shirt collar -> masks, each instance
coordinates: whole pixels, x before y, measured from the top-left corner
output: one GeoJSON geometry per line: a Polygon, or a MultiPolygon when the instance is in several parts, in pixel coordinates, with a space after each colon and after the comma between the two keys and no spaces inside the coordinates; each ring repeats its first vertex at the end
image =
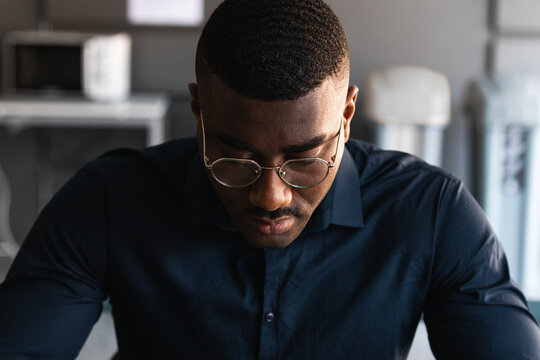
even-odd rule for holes
{"type": "MultiPolygon", "coordinates": [[[[358,169],[349,151],[345,148],[339,169],[333,184],[324,199],[315,211],[302,234],[307,234],[324,230],[332,224],[340,226],[361,228],[364,224],[358,169]]],[[[234,231],[234,227],[225,208],[213,189],[206,173],[201,155],[198,151],[193,158],[189,167],[183,189],[183,218],[185,223],[196,225],[211,223],[224,230],[234,231]]]]}
{"type": "Polygon", "coordinates": [[[344,153],[337,176],[334,182],[336,189],[332,204],[332,223],[343,226],[354,227],[364,227],[364,222],[361,198],[360,179],[358,169],[349,150],[345,147],[344,153]]]}
{"type": "Polygon", "coordinates": [[[308,234],[325,230],[332,224],[340,226],[360,228],[364,226],[358,169],[350,152],[345,148],[339,169],[333,184],[324,199],[315,211],[302,234],[308,234]]]}

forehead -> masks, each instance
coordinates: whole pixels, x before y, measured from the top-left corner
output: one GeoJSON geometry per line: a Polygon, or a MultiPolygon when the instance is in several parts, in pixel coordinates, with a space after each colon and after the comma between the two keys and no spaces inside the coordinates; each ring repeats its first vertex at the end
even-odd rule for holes
{"type": "Polygon", "coordinates": [[[227,134],[236,139],[260,146],[271,144],[283,146],[295,144],[317,136],[335,133],[339,127],[340,116],[345,102],[346,92],[338,81],[331,78],[324,81],[321,85],[304,96],[294,100],[274,101],[270,102],[252,99],[237,93],[225,85],[218,78],[214,78],[199,86],[199,94],[205,125],[207,132],[218,132],[227,134]]]}

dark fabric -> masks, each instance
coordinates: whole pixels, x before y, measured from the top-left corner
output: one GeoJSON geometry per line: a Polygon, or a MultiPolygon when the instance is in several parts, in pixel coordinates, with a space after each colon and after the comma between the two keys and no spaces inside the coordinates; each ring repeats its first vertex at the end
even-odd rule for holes
{"type": "Polygon", "coordinates": [[[504,253],[477,203],[457,179],[407,154],[383,151],[356,140],[349,141],[334,184],[303,232],[289,247],[281,249],[252,249],[238,236],[225,210],[211,188],[194,139],[181,139],[141,151],[125,150],[110,153],[81,169],[42,211],[0,289],[0,359],[74,359],[100,313],[103,300],[110,296],[121,359],[405,359],[419,320],[423,312],[434,354],[441,359],[540,359],[539,330],[520,291],[511,282],[504,253]]]}

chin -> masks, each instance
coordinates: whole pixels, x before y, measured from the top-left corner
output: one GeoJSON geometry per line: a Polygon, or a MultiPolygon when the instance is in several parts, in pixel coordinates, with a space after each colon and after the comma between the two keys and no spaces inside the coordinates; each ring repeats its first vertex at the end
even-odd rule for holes
{"type": "Polygon", "coordinates": [[[252,234],[242,234],[243,238],[251,245],[257,248],[284,248],[291,244],[297,237],[292,234],[273,235],[259,235],[259,236],[252,234]]]}

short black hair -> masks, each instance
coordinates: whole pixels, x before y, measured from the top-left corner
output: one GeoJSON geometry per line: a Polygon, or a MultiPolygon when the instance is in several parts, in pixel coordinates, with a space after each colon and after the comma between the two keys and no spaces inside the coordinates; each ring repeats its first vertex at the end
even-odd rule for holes
{"type": "Polygon", "coordinates": [[[210,17],[202,32],[197,48],[196,61],[196,75],[199,83],[215,74],[223,83],[235,91],[250,98],[267,101],[294,100],[306,94],[320,85],[328,76],[349,76],[349,55],[347,42],[344,31],[337,16],[323,0],[226,0],[221,3],[210,17]]]}

